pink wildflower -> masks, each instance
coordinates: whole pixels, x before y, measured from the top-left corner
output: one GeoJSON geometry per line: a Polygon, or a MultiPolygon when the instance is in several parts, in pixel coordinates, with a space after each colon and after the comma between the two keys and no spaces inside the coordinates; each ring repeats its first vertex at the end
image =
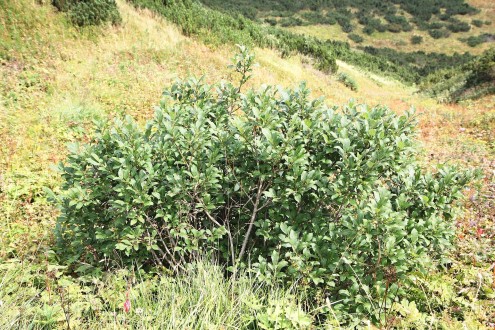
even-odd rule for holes
{"type": "Polygon", "coordinates": [[[129,294],[127,291],[126,296],[126,300],[124,304],[124,310],[127,314],[130,311],[131,307],[131,303],[129,299],[129,294]]]}

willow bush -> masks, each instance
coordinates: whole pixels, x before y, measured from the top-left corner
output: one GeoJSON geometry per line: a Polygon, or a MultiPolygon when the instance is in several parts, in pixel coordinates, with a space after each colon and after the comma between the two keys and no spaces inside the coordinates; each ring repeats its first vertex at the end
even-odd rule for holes
{"type": "Polygon", "coordinates": [[[292,91],[268,85],[257,90],[241,91],[251,72],[253,57],[242,47],[233,67],[241,76],[240,83],[222,82],[211,85],[195,78],[179,81],[166,90],[153,118],[143,129],[131,117],[100,125],[91,143],[74,146],[61,170],[64,181],[57,199],[61,212],[56,229],[60,251],[71,259],[102,266],[139,264],[161,265],[177,271],[206,252],[233,271],[238,267],[246,267],[257,274],[260,281],[283,284],[297,282],[300,287],[307,288],[318,301],[327,301],[337,316],[352,313],[370,314],[376,321],[394,298],[403,295],[400,283],[414,270],[418,270],[437,257],[449,246],[453,233],[454,204],[472,175],[445,166],[432,173],[424,171],[415,160],[417,149],[414,138],[415,119],[412,113],[398,115],[384,107],[371,108],[351,103],[341,109],[326,106],[322,99],[313,99],[304,83],[292,91]]]}

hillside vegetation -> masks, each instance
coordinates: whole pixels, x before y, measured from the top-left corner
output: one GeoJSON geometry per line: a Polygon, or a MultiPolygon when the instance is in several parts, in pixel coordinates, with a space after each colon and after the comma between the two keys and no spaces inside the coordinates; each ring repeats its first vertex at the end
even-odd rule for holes
{"type": "Polygon", "coordinates": [[[495,18],[495,10],[489,3],[482,3],[479,7],[468,1],[383,1],[366,0],[356,1],[234,1],[203,0],[201,2],[211,7],[228,13],[241,14],[254,20],[287,28],[293,31],[326,39],[347,41],[354,45],[394,48],[401,51],[421,50],[431,52],[444,52],[449,53],[469,51],[479,53],[487,49],[493,41],[494,32],[492,23],[495,18]]]}
{"type": "MultiPolygon", "coordinates": [[[[189,0],[181,0],[165,3],[155,0],[132,0],[136,6],[151,9],[177,24],[185,34],[197,36],[205,43],[215,45],[223,43],[255,45],[261,47],[267,47],[278,50],[281,56],[286,57],[296,53],[309,56],[315,61],[315,67],[324,72],[331,73],[336,71],[335,59],[340,59],[366,70],[388,76],[409,84],[420,83],[427,75],[433,75],[439,70],[448,68],[463,75],[476,60],[470,53],[448,55],[441,53],[429,53],[419,52],[406,53],[387,48],[364,47],[358,50],[351,48],[348,43],[331,40],[326,40],[294,34],[280,28],[265,26],[237,14],[223,13],[206,7],[197,2],[189,0]]],[[[466,94],[465,96],[475,98],[491,93],[491,89],[481,86],[478,90],[476,84],[465,88],[477,89],[475,93],[466,94]]],[[[448,100],[459,100],[454,96],[449,96],[448,100]]]]}
{"type": "MultiPolygon", "coordinates": [[[[197,4],[176,8],[155,7],[159,2],[117,1],[121,24],[76,27],[70,16],[48,3],[16,0],[0,2],[0,202],[0,329],[60,329],[225,328],[298,329],[321,327],[489,329],[493,326],[494,275],[493,177],[495,172],[494,95],[488,95],[454,104],[442,104],[402,82],[401,74],[383,55],[365,55],[344,45],[306,37],[284,46],[294,36],[276,27],[268,34],[259,24],[220,13],[195,11],[197,4]],[[253,212],[260,181],[272,185],[260,197],[263,215],[247,236],[249,217],[253,212]],[[467,190],[462,189],[475,166],[486,174],[467,190]],[[157,205],[171,207],[169,226],[162,226],[157,205]],[[245,48],[232,62],[239,41],[253,47],[254,58],[245,48]],[[189,32],[172,14],[191,19],[189,32]],[[330,70],[325,70],[319,50],[329,55],[330,70]],[[167,231],[174,230],[176,241],[159,239],[167,231]],[[329,234],[326,216],[338,218],[329,234]],[[215,30],[215,26],[231,26],[230,34],[215,30]],[[143,237],[155,239],[157,244],[142,242],[143,237]],[[417,117],[405,112],[415,106],[417,117]],[[390,226],[377,225],[375,221],[390,222],[390,226]],[[250,237],[242,254],[244,237],[250,237]],[[260,40],[251,31],[261,31],[260,40]],[[246,28],[234,27],[242,21],[246,28]],[[229,211],[240,217],[227,217],[229,211]],[[455,167],[436,167],[446,163],[455,167]],[[62,161],[61,171],[54,168],[62,161]]],[[[464,64],[473,77],[482,78],[492,60],[472,59],[464,64]]]]}
{"type": "Polygon", "coordinates": [[[486,52],[474,61],[470,62],[459,68],[454,68],[442,70],[429,75],[423,82],[420,89],[438,99],[449,102],[458,102],[462,100],[475,98],[485,95],[495,93],[495,48],[486,52]]]}

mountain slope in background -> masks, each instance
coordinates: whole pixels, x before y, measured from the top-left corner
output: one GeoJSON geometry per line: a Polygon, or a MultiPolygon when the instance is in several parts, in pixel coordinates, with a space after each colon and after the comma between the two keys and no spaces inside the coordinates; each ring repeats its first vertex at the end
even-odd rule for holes
{"type": "Polygon", "coordinates": [[[230,13],[240,14],[267,24],[282,26],[292,31],[315,36],[322,39],[330,39],[350,42],[354,46],[388,47],[407,52],[420,50],[430,52],[454,53],[467,51],[478,54],[489,48],[494,39],[495,10],[492,3],[486,0],[470,1],[459,0],[453,1],[433,1],[429,0],[417,1],[377,1],[371,0],[349,1],[281,1],[277,0],[267,1],[202,0],[207,6],[230,13]]]}

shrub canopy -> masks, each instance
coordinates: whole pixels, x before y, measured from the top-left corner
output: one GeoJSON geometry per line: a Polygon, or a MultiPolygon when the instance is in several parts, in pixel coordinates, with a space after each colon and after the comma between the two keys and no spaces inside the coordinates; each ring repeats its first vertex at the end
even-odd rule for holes
{"type": "Polygon", "coordinates": [[[248,265],[262,280],[272,283],[297,281],[338,302],[333,307],[354,312],[368,312],[376,309],[372,301],[384,301],[401,290],[398,284],[409,272],[420,267],[447,247],[452,237],[453,204],[471,175],[443,167],[435,173],[425,173],[415,161],[414,116],[410,113],[400,116],[383,107],[370,108],[352,103],[340,110],[327,107],[322,99],[310,99],[310,92],[304,84],[293,90],[267,86],[242,93],[241,88],[248,78],[254,58],[242,47],[233,68],[243,76],[239,85],[226,82],[210,85],[199,79],[180,80],[166,90],[153,118],[143,129],[130,118],[100,125],[92,142],[84,146],[74,147],[61,169],[64,182],[58,200],[62,213],[58,221],[57,233],[61,249],[73,259],[96,264],[104,262],[159,264],[178,269],[205,252],[229,265],[248,265]]]}

